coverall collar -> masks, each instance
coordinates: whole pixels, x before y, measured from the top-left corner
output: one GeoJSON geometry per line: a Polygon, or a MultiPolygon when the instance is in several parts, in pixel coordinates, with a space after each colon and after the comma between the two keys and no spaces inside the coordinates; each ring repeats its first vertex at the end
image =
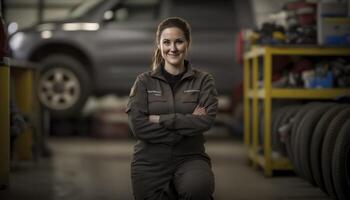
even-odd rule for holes
{"type": "MultiPolygon", "coordinates": [[[[184,64],[186,68],[186,72],[185,73],[182,77],[181,80],[185,79],[185,78],[194,76],[194,71],[192,69],[190,64],[188,60],[184,60],[184,64]]],[[[166,79],[163,75],[161,71],[161,67],[163,66],[158,66],[156,69],[151,72],[151,76],[157,78],[162,79],[160,80],[166,81],[166,79]]],[[[162,65],[161,63],[160,65],[162,65]]]]}

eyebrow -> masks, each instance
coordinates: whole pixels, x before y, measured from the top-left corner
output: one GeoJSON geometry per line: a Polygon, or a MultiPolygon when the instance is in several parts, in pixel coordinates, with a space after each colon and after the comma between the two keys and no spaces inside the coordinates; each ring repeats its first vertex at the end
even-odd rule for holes
{"type": "MultiPolygon", "coordinates": [[[[183,38],[176,38],[175,41],[178,40],[186,40],[183,38]]],[[[165,38],[164,37],[163,41],[169,40],[171,39],[165,38]]]]}

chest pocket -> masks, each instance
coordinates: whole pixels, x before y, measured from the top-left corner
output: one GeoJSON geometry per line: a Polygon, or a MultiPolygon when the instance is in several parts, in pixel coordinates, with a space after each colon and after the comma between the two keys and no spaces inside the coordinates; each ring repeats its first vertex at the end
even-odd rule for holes
{"type": "Polygon", "coordinates": [[[187,103],[196,103],[198,102],[200,90],[185,90],[183,93],[182,102],[187,103]]]}
{"type": "Polygon", "coordinates": [[[155,90],[147,90],[148,96],[148,101],[149,103],[154,102],[161,102],[166,101],[166,98],[163,96],[161,91],[155,90]]]}
{"type": "Polygon", "coordinates": [[[163,114],[167,112],[168,112],[168,104],[166,96],[165,96],[159,91],[148,91],[148,110],[150,115],[156,115],[163,114]]]}
{"type": "Polygon", "coordinates": [[[167,100],[164,96],[160,96],[152,94],[148,94],[148,101],[149,103],[156,102],[165,102],[167,100]]]}

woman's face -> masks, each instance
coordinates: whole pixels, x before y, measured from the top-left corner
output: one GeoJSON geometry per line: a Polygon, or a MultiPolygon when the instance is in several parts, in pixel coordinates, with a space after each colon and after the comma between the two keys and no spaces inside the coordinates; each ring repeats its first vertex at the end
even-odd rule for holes
{"type": "Polygon", "coordinates": [[[182,30],[176,27],[171,27],[163,30],[161,34],[160,39],[158,46],[161,50],[161,54],[164,60],[166,65],[170,65],[169,64],[173,66],[178,67],[182,66],[184,60],[187,53],[188,43],[182,30]]]}

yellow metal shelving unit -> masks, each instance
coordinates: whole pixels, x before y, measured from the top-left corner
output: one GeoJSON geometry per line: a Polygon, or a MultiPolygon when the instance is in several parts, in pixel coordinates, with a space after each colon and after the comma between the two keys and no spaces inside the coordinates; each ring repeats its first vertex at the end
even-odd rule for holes
{"type": "Polygon", "coordinates": [[[262,167],[266,176],[272,176],[274,170],[291,170],[292,168],[288,158],[272,158],[271,139],[271,115],[272,99],[333,99],[339,96],[346,95],[350,95],[350,88],[336,89],[308,89],[272,88],[272,60],[274,56],[350,56],[350,48],[340,47],[303,46],[262,46],[260,47],[253,47],[251,51],[245,53],[244,58],[244,140],[248,155],[254,167],[258,166],[262,167]],[[258,110],[259,100],[263,102],[264,132],[264,138],[263,155],[260,155],[258,151],[261,146],[258,141],[258,123],[259,115],[258,110]],[[262,67],[263,88],[258,87],[259,68],[262,67]],[[259,59],[262,59],[262,66],[259,65],[259,59]]]}
{"type": "Polygon", "coordinates": [[[33,134],[34,128],[37,124],[38,116],[37,112],[38,110],[38,105],[36,100],[34,97],[34,86],[35,68],[24,65],[15,65],[12,59],[6,58],[0,63],[0,189],[5,188],[9,185],[10,167],[10,99],[13,98],[21,113],[27,115],[30,121],[15,142],[15,153],[18,160],[33,160],[33,134]]]}
{"type": "Polygon", "coordinates": [[[7,186],[9,182],[9,173],[10,151],[10,135],[9,131],[10,127],[10,112],[9,107],[10,97],[10,70],[8,66],[5,62],[1,62],[0,65],[0,189],[7,186]]]}
{"type": "Polygon", "coordinates": [[[38,108],[36,98],[34,98],[35,78],[35,68],[28,63],[21,63],[11,59],[11,70],[10,74],[11,78],[11,83],[13,87],[11,87],[12,92],[11,94],[14,99],[17,106],[21,113],[28,117],[29,121],[23,131],[16,140],[14,146],[14,153],[17,159],[22,161],[29,160],[33,160],[33,148],[35,135],[34,134],[34,130],[37,125],[37,116],[38,108]]]}

